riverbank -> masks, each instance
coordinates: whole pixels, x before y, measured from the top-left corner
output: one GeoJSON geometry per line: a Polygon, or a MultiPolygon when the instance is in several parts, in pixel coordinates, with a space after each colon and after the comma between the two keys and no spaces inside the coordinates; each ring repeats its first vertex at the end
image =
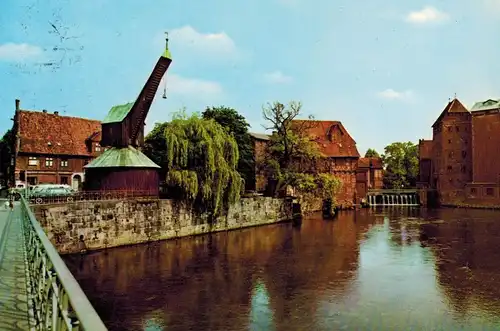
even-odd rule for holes
{"type": "Polygon", "coordinates": [[[37,219],[60,254],[67,254],[76,253],[87,250],[95,250],[177,238],[223,231],[232,230],[287,221],[292,219],[292,201],[288,199],[278,199],[267,197],[241,198],[239,202],[229,208],[228,212],[211,223],[207,216],[198,214],[180,201],[164,199],[112,201],[90,201],[48,205],[36,205],[32,207],[37,219]]]}
{"type": "Polygon", "coordinates": [[[441,207],[448,208],[460,208],[479,209],[496,210],[500,210],[500,205],[483,205],[473,204],[461,203],[458,203],[454,204],[442,204],[441,207]]]}

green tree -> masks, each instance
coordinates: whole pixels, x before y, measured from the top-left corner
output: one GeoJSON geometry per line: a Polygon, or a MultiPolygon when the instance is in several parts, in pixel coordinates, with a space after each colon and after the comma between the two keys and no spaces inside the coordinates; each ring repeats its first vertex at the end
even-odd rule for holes
{"type": "Polygon", "coordinates": [[[9,129],[0,140],[0,173],[3,173],[4,177],[3,179],[6,181],[8,180],[8,177],[13,171],[11,164],[11,160],[13,155],[13,151],[15,139],[12,129],[9,129]]]}
{"type": "Polygon", "coordinates": [[[384,176],[384,184],[385,188],[394,189],[399,188],[415,187],[416,185],[419,168],[418,153],[418,146],[410,142],[395,142],[385,147],[382,157],[385,169],[384,176]]]}
{"type": "Polygon", "coordinates": [[[183,111],[174,115],[172,120],[165,128],[164,132],[166,147],[166,182],[170,191],[177,198],[181,198],[193,203],[200,211],[207,212],[212,219],[223,211],[231,204],[235,203],[240,197],[243,181],[236,168],[238,163],[239,153],[236,141],[222,126],[213,120],[204,119],[196,114],[189,116],[183,111]]]}
{"type": "Polygon", "coordinates": [[[262,166],[274,187],[272,190],[275,195],[280,193],[289,186],[295,190],[297,196],[303,200],[313,198],[331,199],[333,207],[335,202],[334,198],[341,184],[337,178],[328,173],[321,173],[315,166],[321,162],[321,155],[316,142],[309,136],[308,131],[315,123],[310,115],[309,121],[294,121],[301,113],[301,102],[292,102],[287,106],[277,101],[263,108],[263,117],[270,124],[266,129],[274,131],[268,144],[264,163],[262,166]]]}
{"type": "Polygon", "coordinates": [[[144,154],[161,167],[162,171],[162,178],[166,177],[167,161],[167,144],[165,134],[166,127],[170,124],[167,122],[162,123],[156,123],[153,129],[147,135],[144,140],[144,146],[143,150],[144,154]]]}
{"type": "Polygon", "coordinates": [[[217,107],[208,107],[202,114],[203,119],[213,119],[234,136],[238,146],[239,152],[238,170],[245,181],[245,187],[248,189],[252,188],[255,181],[255,165],[251,138],[248,131],[250,126],[244,117],[235,110],[235,109],[223,106],[217,107]]]}
{"type": "Polygon", "coordinates": [[[364,157],[369,158],[379,158],[380,156],[379,154],[375,149],[369,148],[366,152],[364,157]]]}

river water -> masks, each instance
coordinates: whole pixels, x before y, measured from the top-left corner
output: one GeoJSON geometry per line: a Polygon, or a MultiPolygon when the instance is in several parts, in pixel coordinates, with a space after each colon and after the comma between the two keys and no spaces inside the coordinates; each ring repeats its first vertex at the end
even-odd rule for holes
{"type": "Polygon", "coordinates": [[[500,212],[492,211],[455,209],[423,210],[408,208],[388,208],[341,213],[336,220],[327,221],[318,216],[305,220],[299,229],[288,223],[252,228],[224,233],[111,249],[82,256],[77,255],[66,257],[66,262],[110,330],[391,330],[500,330],[500,212]]]}

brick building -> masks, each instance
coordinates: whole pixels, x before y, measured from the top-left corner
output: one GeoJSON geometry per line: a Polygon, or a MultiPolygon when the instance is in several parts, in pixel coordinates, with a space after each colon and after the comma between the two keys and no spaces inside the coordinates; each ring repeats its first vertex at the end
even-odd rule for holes
{"type": "MultiPolygon", "coordinates": [[[[318,145],[322,157],[321,161],[316,164],[316,171],[319,173],[331,173],[341,180],[342,187],[337,197],[337,203],[342,206],[349,207],[356,203],[356,176],[358,161],[360,156],[354,140],[349,134],[340,121],[308,121],[311,123],[307,127],[307,133],[318,145]]],[[[255,157],[257,167],[264,154],[265,147],[269,137],[261,134],[251,134],[254,139],[255,157]]],[[[264,191],[267,182],[264,175],[256,168],[256,190],[261,192],[264,191]]],[[[293,125],[299,125],[304,122],[300,120],[295,120],[293,125]]]]}
{"type": "Polygon", "coordinates": [[[366,197],[368,190],[373,189],[383,189],[383,166],[381,158],[375,157],[365,157],[363,158],[359,158],[357,167],[356,176],[356,189],[357,203],[360,203],[360,200],[366,197]]]}
{"type": "Polygon", "coordinates": [[[446,205],[469,204],[494,205],[500,204],[499,186],[500,182],[500,168],[498,164],[498,157],[500,150],[500,100],[490,100],[475,103],[470,111],[456,98],[450,101],[433,125],[433,140],[419,140],[420,164],[419,187],[432,189],[438,192],[439,202],[446,205]]]}
{"type": "Polygon", "coordinates": [[[29,185],[44,184],[66,184],[71,185],[75,188],[80,188],[84,180],[84,174],[83,167],[103,151],[99,144],[101,137],[101,125],[100,121],[65,116],[61,116],[58,112],[49,113],[45,110],[41,111],[30,111],[20,109],[20,101],[16,99],[16,109],[14,120],[13,130],[16,136],[16,142],[14,147],[15,155],[15,180],[23,182],[29,185]]]}

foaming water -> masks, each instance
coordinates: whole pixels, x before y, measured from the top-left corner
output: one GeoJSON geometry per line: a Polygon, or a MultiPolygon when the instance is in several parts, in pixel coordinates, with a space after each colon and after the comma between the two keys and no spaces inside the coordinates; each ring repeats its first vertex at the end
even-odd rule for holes
{"type": "Polygon", "coordinates": [[[316,215],[306,220],[299,229],[287,224],[280,224],[150,244],[111,249],[82,256],[66,256],[66,262],[110,330],[371,330],[500,330],[500,212],[472,210],[421,210],[414,208],[388,208],[342,213],[335,221],[327,221],[316,215]]]}

